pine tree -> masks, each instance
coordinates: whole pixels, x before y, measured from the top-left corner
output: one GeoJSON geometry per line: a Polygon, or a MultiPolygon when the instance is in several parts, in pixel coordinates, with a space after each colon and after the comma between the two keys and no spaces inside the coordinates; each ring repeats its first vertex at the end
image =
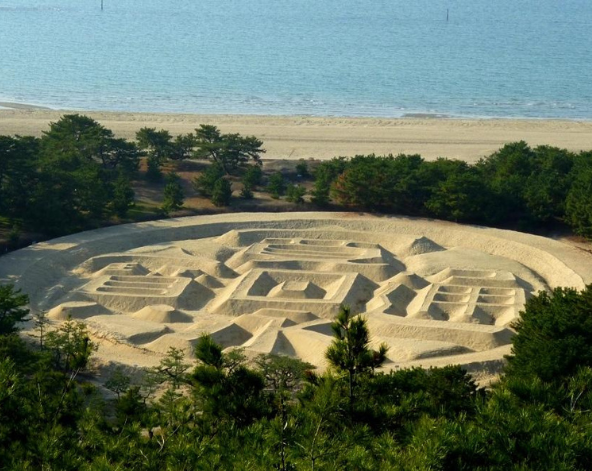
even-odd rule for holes
{"type": "Polygon", "coordinates": [[[573,182],[566,198],[565,220],[573,229],[578,234],[588,238],[592,238],[592,152],[582,152],[579,156],[577,162],[572,171],[572,175],[573,182]]]}
{"type": "Polygon", "coordinates": [[[290,419],[290,404],[302,386],[308,373],[312,371],[315,367],[311,364],[303,362],[301,360],[282,355],[268,354],[262,354],[255,360],[265,380],[266,389],[274,400],[274,404],[277,408],[277,416],[272,422],[271,430],[274,437],[275,444],[279,450],[279,462],[278,469],[284,471],[295,469],[292,464],[288,462],[287,451],[291,441],[289,437],[294,428],[294,421],[290,419]]]}
{"type": "Polygon", "coordinates": [[[379,350],[375,351],[369,348],[369,333],[366,320],[362,317],[353,315],[350,308],[342,305],[336,319],[331,326],[334,333],[334,340],[327,350],[325,355],[330,364],[339,371],[346,372],[348,376],[349,390],[350,410],[353,411],[354,393],[357,377],[361,374],[372,372],[381,366],[385,360],[388,347],[384,344],[380,345],[379,350]]]}
{"type": "Polygon", "coordinates": [[[175,173],[171,173],[166,176],[167,182],[164,189],[164,198],[162,208],[166,213],[180,209],[183,205],[184,199],[184,192],[181,184],[179,175],[175,173]]]}
{"type": "Polygon", "coordinates": [[[285,182],[283,176],[280,172],[276,172],[270,177],[268,183],[267,188],[273,199],[278,199],[284,194],[285,190],[285,182]]]}
{"type": "Polygon", "coordinates": [[[517,333],[513,338],[512,355],[508,357],[508,364],[506,371],[507,377],[534,377],[546,382],[560,381],[568,376],[575,374],[579,367],[592,366],[592,285],[588,285],[581,293],[571,288],[556,288],[551,293],[541,292],[527,301],[520,318],[513,325],[517,333]]]}
{"type": "Polygon", "coordinates": [[[213,190],[212,199],[212,203],[216,206],[220,207],[223,206],[227,206],[230,204],[232,193],[231,183],[225,178],[220,178],[216,183],[213,190]]]}
{"type": "Polygon", "coordinates": [[[204,196],[211,198],[216,184],[219,180],[223,178],[225,174],[222,166],[214,162],[213,164],[209,165],[205,171],[200,176],[193,179],[192,184],[195,190],[204,196]]]}
{"type": "Polygon", "coordinates": [[[242,178],[243,188],[241,192],[241,197],[245,199],[252,199],[254,195],[253,194],[253,189],[261,183],[262,175],[262,171],[260,165],[252,165],[247,168],[242,178]]]}
{"type": "Polygon", "coordinates": [[[250,187],[252,189],[259,185],[260,185],[262,179],[263,173],[260,165],[256,164],[254,165],[250,165],[246,170],[242,178],[243,185],[250,187]]]}
{"type": "Polygon", "coordinates": [[[147,178],[152,181],[158,181],[162,177],[161,168],[165,161],[173,156],[174,152],[174,145],[172,141],[172,137],[167,130],[163,130],[157,131],[156,128],[151,128],[143,127],[136,133],[136,137],[139,147],[147,152],[148,156],[147,163],[148,167],[147,178]]]}
{"type": "Polygon", "coordinates": [[[291,203],[300,204],[304,203],[304,197],[306,193],[306,189],[299,185],[294,185],[290,184],[287,188],[286,193],[286,200],[291,203]]]}
{"type": "Polygon", "coordinates": [[[266,151],[262,148],[263,142],[253,136],[242,136],[239,134],[222,134],[216,126],[210,125],[202,125],[195,131],[195,143],[196,149],[195,154],[197,158],[204,158],[211,159],[223,168],[225,174],[231,173],[238,168],[246,165],[250,159],[259,165],[260,157],[266,151]]]}
{"type": "Polygon", "coordinates": [[[134,204],[135,193],[131,186],[129,179],[123,172],[120,172],[114,186],[114,191],[112,203],[112,208],[115,214],[122,218],[126,216],[128,211],[134,204]]]}
{"type": "Polygon", "coordinates": [[[21,294],[21,290],[15,290],[13,285],[0,285],[0,335],[4,335],[16,332],[18,329],[17,324],[25,321],[28,314],[29,314],[29,310],[24,307],[29,303],[28,295],[21,294]]]}
{"type": "Polygon", "coordinates": [[[204,334],[198,341],[195,347],[195,354],[199,363],[194,370],[191,376],[194,383],[196,396],[200,398],[204,416],[236,424],[240,426],[247,425],[260,418],[265,408],[265,403],[263,399],[264,379],[262,375],[246,366],[246,357],[239,349],[223,353],[223,347],[215,343],[211,336],[204,334]]]}
{"type": "Polygon", "coordinates": [[[244,199],[253,199],[254,195],[254,194],[251,188],[246,186],[245,185],[241,191],[240,196],[244,199]]]}
{"type": "Polygon", "coordinates": [[[29,334],[33,337],[37,338],[39,341],[39,345],[40,349],[44,350],[44,345],[45,337],[48,331],[48,327],[50,323],[48,316],[46,311],[39,311],[33,316],[34,326],[35,324],[34,334],[29,334]]]}
{"type": "Polygon", "coordinates": [[[308,169],[308,165],[307,162],[302,159],[301,159],[297,165],[296,166],[296,171],[299,177],[306,178],[310,176],[310,173],[308,169]]]}

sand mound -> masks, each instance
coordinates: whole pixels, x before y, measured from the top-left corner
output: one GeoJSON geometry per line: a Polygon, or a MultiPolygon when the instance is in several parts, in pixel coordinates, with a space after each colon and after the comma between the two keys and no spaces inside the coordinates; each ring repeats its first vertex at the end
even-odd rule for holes
{"type": "Polygon", "coordinates": [[[217,289],[222,288],[225,286],[224,285],[221,281],[214,277],[204,273],[194,279],[202,285],[208,288],[213,289],[217,289]]]}
{"type": "Polygon", "coordinates": [[[254,314],[246,314],[235,319],[233,323],[241,327],[250,333],[255,334],[262,330],[270,327],[271,326],[277,329],[294,325],[296,324],[292,321],[282,317],[271,317],[254,314]]]}
{"type": "Polygon", "coordinates": [[[149,274],[149,270],[144,267],[138,263],[111,263],[101,270],[97,271],[94,275],[96,277],[108,275],[109,276],[144,276],[149,274]]]}
{"type": "Polygon", "coordinates": [[[114,339],[136,345],[152,342],[157,338],[169,332],[169,328],[158,323],[140,320],[125,316],[119,316],[114,315],[110,316],[95,316],[86,320],[90,328],[101,335],[110,334],[114,339]]]}
{"type": "Polygon", "coordinates": [[[422,359],[470,353],[472,350],[468,348],[454,343],[434,340],[424,340],[401,338],[383,337],[376,335],[371,343],[371,347],[376,349],[383,343],[390,347],[386,357],[393,363],[397,363],[422,359]]]}
{"type": "Polygon", "coordinates": [[[295,324],[299,324],[308,322],[320,319],[309,311],[287,310],[263,308],[255,312],[254,315],[269,317],[278,317],[287,319],[291,321],[295,324]]]}
{"type": "Polygon", "coordinates": [[[424,288],[430,283],[423,278],[415,274],[405,272],[401,272],[394,277],[392,279],[388,280],[389,284],[399,284],[407,287],[413,290],[416,290],[424,288]]]}
{"type": "Polygon", "coordinates": [[[85,319],[92,316],[108,314],[108,310],[95,302],[72,301],[70,302],[66,302],[59,305],[50,310],[47,314],[47,318],[58,320],[66,320],[69,318],[76,320],[85,319]]]}
{"type": "Polygon", "coordinates": [[[280,355],[296,356],[296,352],[291,344],[282,331],[278,331],[275,327],[269,326],[258,333],[242,346],[254,352],[263,353],[268,353],[280,355]]]}
{"type": "Polygon", "coordinates": [[[362,217],[350,214],[304,213],[285,215],[259,214],[187,218],[108,228],[51,241],[7,255],[0,264],[0,279],[10,280],[30,296],[32,310],[49,310],[49,317],[58,321],[69,318],[85,320],[96,336],[110,339],[119,348],[100,350],[105,361],[113,360],[126,348],[125,360],[137,365],[152,364],[172,346],[190,353],[203,333],[209,333],[226,348],[243,348],[250,357],[263,352],[293,355],[323,368],[325,350],[332,340],[331,322],[343,303],[367,318],[373,345],[383,341],[390,346],[388,367],[463,364],[475,371],[496,369],[509,349],[513,332],[510,326],[528,298],[538,290],[564,286],[582,287],[592,281],[592,256],[549,239],[510,232],[409,219],[362,217]]]}
{"type": "Polygon", "coordinates": [[[406,247],[402,249],[401,255],[405,257],[415,255],[444,251],[444,247],[443,247],[436,243],[432,240],[426,237],[421,237],[414,240],[406,247]]]}
{"type": "Polygon", "coordinates": [[[215,330],[210,333],[214,341],[224,347],[237,346],[243,345],[248,340],[252,337],[251,333],[236,323],[232,323],[227,326],[215,330]]]}
{"type": "Polygon", "coordinates": [[[191,281],[179,296],[177,299],[177,306],[182,309],[193,310],[198,310],[203,308],[215,295],[213,291],[209,288],[196,281],[191,281]]]}
{"type": "Polygon", "coordinates": [[[131,316],[134,318],[157,323],[185,323],[194,321],[192,317],[177,310],[171,306],[165,305],[151,305],[145,307],[131,316]]]}

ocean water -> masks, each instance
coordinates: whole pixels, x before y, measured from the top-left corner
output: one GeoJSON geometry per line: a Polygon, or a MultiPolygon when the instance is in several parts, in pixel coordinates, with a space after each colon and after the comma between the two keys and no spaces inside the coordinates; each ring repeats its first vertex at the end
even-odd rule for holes
{"type": "Polygon", "coordinates": [[[0,0],[0,101],[29,103],[64,109],[214,113],[279,114],[334,116],[402,116],[419,112],[457,116],[592,119],[592,0],[135,0],[104,0],[104,12],[100,0],[0,0]]]}

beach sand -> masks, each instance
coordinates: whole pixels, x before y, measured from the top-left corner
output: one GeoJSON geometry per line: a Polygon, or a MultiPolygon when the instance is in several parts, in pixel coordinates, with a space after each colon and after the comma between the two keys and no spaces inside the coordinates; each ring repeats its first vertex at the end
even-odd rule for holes
{"type": "MultiPolygon", "coordinates": [[[[477,119],[456,119],[421,117],[410,117],[397,119],[383,118],[350,118],[287,116],[216,115],[147,113],[98,112],[78,112],[91,116],[121,137],[133,138],[136,131],[143,127],[165,128],[174,134],[190,132],[201,124],[215,124],[225,133],[236,132],[246,135],[254,135],[263,140],[267,152],[264,157],[270,159],[296,159],[305,158],[328,159],[338,156],[375,153],[382,154],[417,153],[430,160],[440,157],[456,158],[472,162],[495,151],[506,143],[524,140],[532,146],[547,144],[576,151],[592,149],[592,121],[477,119]]],[[[41,135],[51,122],[68,112],[0,102],[0,135],[41,135]]]]}

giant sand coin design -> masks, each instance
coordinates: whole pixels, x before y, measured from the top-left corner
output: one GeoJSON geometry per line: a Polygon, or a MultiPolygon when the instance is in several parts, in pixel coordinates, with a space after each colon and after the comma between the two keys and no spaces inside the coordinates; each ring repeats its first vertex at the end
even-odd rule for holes
{"type": "Polygon", "coordinates": [[[272,353],[288,355],[325,367],[324,353],[332,340],[331,323],[342,304],[367,317],[373,346],[386,342],[389,347],[385,368],[461,364],[473,371],[499,368],[504,355],[510,353],[512,326],[527,299],[538,291],[566,285],[580,289],[591,279],[581,254],[574,248],[543,238],[503,231],[420,220],[366,217],[327,213],[301,213],[286,215],[254,214],[188,218],[116,227],[58,239],[10,255],[0,270],[0,276],[31,294],[33,310],[44,309],[55,323],[71,318],[85,322],[96,337],[111,342],[100,351],[108,360],[149,365],[174,346],[189,353],[205,331],[226,348],[243,348],[247,354],[272,353]]]}

